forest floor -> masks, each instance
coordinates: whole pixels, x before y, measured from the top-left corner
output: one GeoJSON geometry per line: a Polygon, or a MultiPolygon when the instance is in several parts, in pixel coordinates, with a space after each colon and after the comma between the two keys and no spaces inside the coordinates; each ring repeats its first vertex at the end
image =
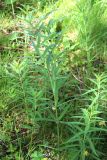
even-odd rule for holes
{"type": "Polygon", "coordinates": [[[107,160],[107,144],[106,146],[107,140],[107,2],[103,0],[95,0],[94,2],[90,0],[51,0],[53,1],[45,0],[36,2],[33,0],[7,0],[3,1],[0,1],[0,159],[3,160],[107,160]]]}

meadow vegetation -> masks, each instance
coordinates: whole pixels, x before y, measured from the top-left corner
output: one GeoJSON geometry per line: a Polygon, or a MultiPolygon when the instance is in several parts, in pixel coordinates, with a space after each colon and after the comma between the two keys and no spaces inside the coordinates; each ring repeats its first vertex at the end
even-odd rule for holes
{"type": "Polygon", "coordinates": [[[107,4],[106,0],[24,0],[1,0],[0,3],[0,159],[3,160],[107,160],[107,87],[107,4]]]}

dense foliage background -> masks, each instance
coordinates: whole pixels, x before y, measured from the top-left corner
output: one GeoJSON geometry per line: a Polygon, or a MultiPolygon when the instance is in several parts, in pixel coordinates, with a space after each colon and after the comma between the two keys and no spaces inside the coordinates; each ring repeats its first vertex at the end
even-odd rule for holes
{"type": "Polygon", "coordinates": [[[107,4],[106,0],[34,0],[1,0],[0,3],[0,159],[3,160],[107,160],[107,91],[107,4]]]}

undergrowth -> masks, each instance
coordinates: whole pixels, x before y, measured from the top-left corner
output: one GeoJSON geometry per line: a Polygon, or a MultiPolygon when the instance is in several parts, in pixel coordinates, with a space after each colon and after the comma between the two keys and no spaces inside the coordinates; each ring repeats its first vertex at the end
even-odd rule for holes
{"type": "Polygon", "coordinates": [[[8,0],[0,2],[0,7],[2,6],[0,30],[1,30],[0,39],[0,107],[0,160],[7,160],[59,160],[107,160],[106,145],[107,135],[107,106],[107,78],[106,45],[107,23],[105,19],[107,18],[106,1],[102,0],[85,0],[73,1],[67,0],[67,5],[65,0],[53,1],[24,1],[22,6],[21,0],[8,0]]]}

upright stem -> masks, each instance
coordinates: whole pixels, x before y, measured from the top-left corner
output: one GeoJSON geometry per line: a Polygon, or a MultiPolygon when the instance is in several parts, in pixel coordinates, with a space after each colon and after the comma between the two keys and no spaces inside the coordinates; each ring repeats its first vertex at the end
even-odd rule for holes
{"type": "Polygon", "coordinates": [[[27,105],[26,94],[24,90],[23,82],[20,74],[19,75],[20,87],[21,87],[23,95],[24,101],[26,111],[27,113],[27,105]]]}
{"type": "Polygon", "coordinates": [[[13,1],[13,0],[11,0],[12,14],[14,18],[15,16],[14,8],[13,1]]]}
{"type": "Polygon", "coordinates": [[[55,104],[56,118],[57,132],[57,141],[58,155],[58,159],[56,160],[60,160],[59,153],[59,148],[60,138],[59,140],[60,135],[59,126],[58,113],[58,95],[56,94],[54,94],[54,100],[55,104]]]}

